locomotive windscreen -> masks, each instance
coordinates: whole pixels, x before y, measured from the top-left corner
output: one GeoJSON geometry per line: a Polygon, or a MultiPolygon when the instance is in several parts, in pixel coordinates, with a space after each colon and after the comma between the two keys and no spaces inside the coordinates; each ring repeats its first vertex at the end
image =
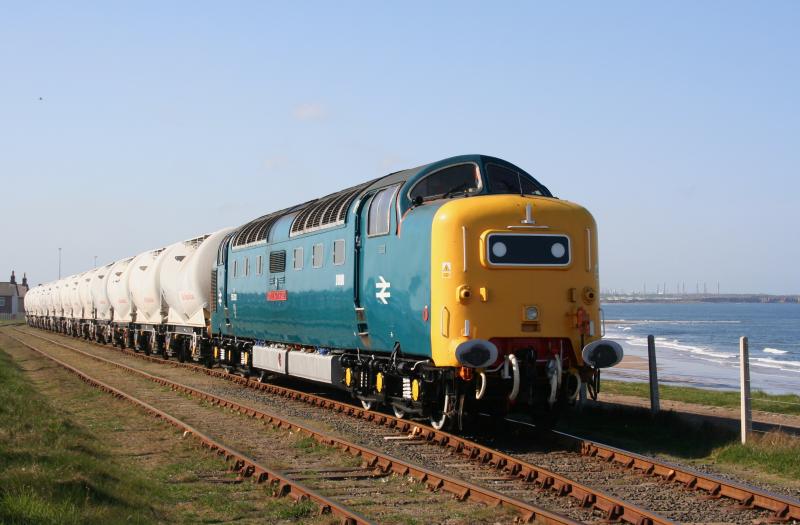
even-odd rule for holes
{"type": "Polygon", "coordinates": [[[487,259],[491,265],[506,266],[565,266],[569,264],[571,259],[570,241],[568,237],[563,235],[541,234],[489,234],[487,248],[487,259]]]}

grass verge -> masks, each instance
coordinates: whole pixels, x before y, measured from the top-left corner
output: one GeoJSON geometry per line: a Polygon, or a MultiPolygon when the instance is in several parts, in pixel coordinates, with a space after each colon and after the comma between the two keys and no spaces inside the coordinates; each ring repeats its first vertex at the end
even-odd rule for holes
{"type": "Polygon", "coordinates": [[[307,502],[296,503],[287,498],[271,498],[268,486],[240,481],[227,470],[228,464],[222,459],[201,449],[170,426],[157,422],[131,405],[87,386],[78,379],[19,348],[9,347],[0,351],[0,524],[202,523],[300,523],[329,524],[332,518],[316,516],[314,505],[307,502]],[[15,361],[25,363],[25,372],[15,361]]]}
{"type": "Polygon", "coordinates": [[[800,439],[778,432],[772,432],[760,435],[756,434],[749,438],[747,444],[732,443],[716,449],[713,454],[714,459],[720,463],[738,466],[758,471],[762,471],[791,480],[800,481],[800,439]]]}
{"type": "MultiPolygon", "coordinates": [[[[659,385],[660,399],[710,406],[730,408],[740,408],[740,395],[738,391],[720,391],[697,388],[666,385],[659,385]]],[[[765,393],[761,391],[752,391],[752,409],[768,412],[793,415],[800,415],[800,396],[791,394],[783,395],[774,395],[765,393]]],[[[603,392],[611,394],[624,395],[645,398],[649,398],[649,385],[645,383],[640,383],[604,380],[602,386],[603,392]]]]}
{"type": "Polygon", "coordinates": [[[122,522],[142,523],[152,521],[154,514],[147,497],[149,491],[146,483],[113,463],[106,461],[107,455],[90,433],[59,413],[28,383],[15,363],[4,353],[0,352],[0,440],[4,445],[0,450],[0,523],[99,523],[122,522]]]}

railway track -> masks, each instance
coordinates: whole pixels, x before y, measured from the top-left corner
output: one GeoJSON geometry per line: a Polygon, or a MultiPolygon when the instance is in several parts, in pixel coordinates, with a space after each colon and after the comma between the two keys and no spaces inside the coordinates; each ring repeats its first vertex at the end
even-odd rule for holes
{"type": "MultiPolygon", "coordinates": [[[[695,472],[690,469],[617,449],[592,441],[565,434],[553,433],[554,438],[566,446],[566,450],[534,453],[505,453],[460,436],[449,434],[418,423],[364,410],[356,406],[276,385],[260,383],[217,370],[211,370],[191,364],[166,361],[175,368],[188,368],[212,377],[219,377],[262,391],[355,417],[359,420],[391,429],[409,440],[397,443],[435,445],[451,452],[450,456],[460,461],[449,465],[464,474],[478,477],[488,469],[500,474],[494,478],[487,478],[494,488],[521,496],[518,487],[520,481],[529,493],[542,492],[556,494],[580,508],[587,508],[593,511],[591,516],[577,514],[576,518],[587,521],[598,514],[605,518],[631,523],[667,523],[670,518],[682,521],[720,521],[721,514],[727,522],[750,523],[754,520],[776,519],[782,521],[800,520],[800,503],[789,498],[695,472]],[[555,472],[566,472],[591,484],[600,484],[609,490],[624,496],[625,500],[555,472]],[[668,519],[629,502],[636,501],[664,512],[668,519]],[[591,462],[591,468],[576,467],[577,457],[591,462]],[[737,504],[735,512],[726,502],[737,504]]],[[[162,363],[162,359],[123,350],[127,355],[162,363]]],[[[436,461],[433,457],[423,455],[426,460],[436,461]]],[[[24,331],[35,337],[43,336],[24,331]]]]}
{"type": "Polygon", "coordinates": [[[21,344],[80,378],[84,382],[117,398],[125,400],[157,418],[183,431],[185,436],[189,435],[193,437],[205,448],[224,456],[227,461],[233,461],[232,471],[237,472],[240,476],[251,479],[258,483],[269,483],[274,487],[274,494],[296,500],[309,500],[316,504],[321,514],[332,514],[340,518],[342,523],[348,525],[370,524],[372,522],[350,509],[337,503],[300,483],[265,466],[258,461],[209,436],[185,421],[173,416],[143,400],[94,377],[59,359],[16,338],[11,337],[21,344]]]}
{"type": "MultiPolygon", "coordinates": [[[[56,341],[38,337],[51,347],[45,350],[9,334],[5,334],[11,339],[76,374],[88,383],[129,401],[197,437],[206,446],[234,459],[236,470],[247,477],[276,484],[277,493],[298,499],[306,498],[316,503],[322,512],[333,513],[349,524],[371,523],[370,519],[380,520],[383,511],[388,508],[408,517],[423,516],[443,521],[449,516],[437,516],[447,510],[442,494],[427,493],[410,494],[404,480],[413,480],[438,493],[449,493],[460,502],[466,501],[512,511],[516,514],[514,521],[576,525],[577,521],[464,481],[450,477],[351,442],[319,432],[279,416],[95,355],[56,341]],[[283,436],[299,435],[325,446],[338,449],[359,460],[360,466],[341,464],[342,454],[331,455],[338,460],[330,464],[327,457],[311,454],[298,454],[283,436]],[[281,470],[296,473],[309,483],[308,487],[288,476],[265,467],[259,457],[289,465],[281,470]],[[222,442],[233,440],[247,444],[250,452],[239,452],[222,442]],[[265,423],[276,431],[265,435],[262,424],[246,426],[241,423],[241,415],[256,423],[265,423]],[[93,377],[85,369],[113,377],[114,386],[93,377]],[[201,423],[223,438],[213,438],[197,429],[201,423]],[[361,512],[350,510],[353,504],[362,508],[361,512]],[[109,373],[112,369],[121,370],[127,374],[109,373]],[[218,406],[227,409],[221,417],[218,406]],[[333,500],[342,498],[347,506],[333,500]],[[79,362],[79,367],[66,361],[79,362]],[[169,406],[166,410],[154,405],[169,406]],[[394,482],[387,479],[394,474],[394,482]]],[[[493,511],[484,521],[493,523],[504,516],[493,511]]]]}

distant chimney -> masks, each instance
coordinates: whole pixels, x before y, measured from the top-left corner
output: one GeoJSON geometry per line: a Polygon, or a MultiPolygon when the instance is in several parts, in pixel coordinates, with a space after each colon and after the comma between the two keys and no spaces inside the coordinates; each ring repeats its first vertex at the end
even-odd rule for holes
{"type": "Polygon", "coordinates": [[[22,284],[26,289],[26,290],[30,288],[29,287],[27,280],[26,273],[23,273],[22,284]]]}
{"type": "Polygon", "coordinates": [[[10,284],[16,284],[16,280],[14,271],[12,270],[11,276],[10,279],[10,284]]]}

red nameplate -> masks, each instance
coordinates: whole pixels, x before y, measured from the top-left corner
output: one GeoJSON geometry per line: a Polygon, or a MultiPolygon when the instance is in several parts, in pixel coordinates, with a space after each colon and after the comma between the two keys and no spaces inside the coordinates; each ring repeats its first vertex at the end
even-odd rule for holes
{"type": "Polygon", "coordinates": [[[267,301],[286,301],[288,295],[287,290],[272,290],[267,293],[267,301]]]}

